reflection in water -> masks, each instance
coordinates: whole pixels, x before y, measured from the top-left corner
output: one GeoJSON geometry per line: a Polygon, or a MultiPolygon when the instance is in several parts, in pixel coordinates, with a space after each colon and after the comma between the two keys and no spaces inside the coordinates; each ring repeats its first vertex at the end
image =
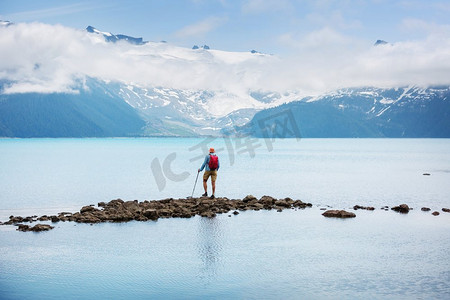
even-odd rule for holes
{"type": "Polygon", "coordinates": [[[199,273],[202,279],[210,280],[215,278],[217,274],[217,270],[220,262],[220,254],[222,249],[222,245],[223,233],[221,226],[221,221],[217,218],[207,218],[203,217],[199,219],[198,241],[197,246],[200,258],[203,263],[203,265],[199,273]]]}

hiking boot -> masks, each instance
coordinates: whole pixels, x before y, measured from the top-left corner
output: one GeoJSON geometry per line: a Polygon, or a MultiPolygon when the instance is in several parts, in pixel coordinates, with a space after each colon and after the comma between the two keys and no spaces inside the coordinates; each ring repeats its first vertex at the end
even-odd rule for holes
{"type": "Polygon", "coordinates": [[[202,197],[207,197],[208,195],[206,191],[203,195],[202,193],[202,197]]]}
{"type": "Polygon", "coordinates": [[[215,196],[213,195],[211,195],[210,199],[215,199],[215,196]]]}

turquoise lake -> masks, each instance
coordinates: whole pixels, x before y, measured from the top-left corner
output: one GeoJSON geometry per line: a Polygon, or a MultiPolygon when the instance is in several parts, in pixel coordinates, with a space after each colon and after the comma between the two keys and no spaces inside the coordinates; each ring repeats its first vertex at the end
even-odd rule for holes
{"type": "MultiPolygon", "coordinates": [[[[313,207],[302,210],[266,211],[247,211],[236,215],[222,214],[214,218],[160,219],[155,222],[140,222],[95,224],[57,223],[52,231],[39,233],[19,233],[14,226],[0,226],[0,299],[269,299],[450,299],[450,214],[440,210],[450,206],[450,139],[265,139],[112,138],[108,139],[0,139],[0,221],[7,221],[10,215],[22,216],[52,214],[63,211],[77,212],[82,206],[115,199],[143,201],[191,196],[197,172],[204,158],[203,149],[216,148],[221,165],[218,175],[216,197],[242,198],[249,194],[259,197],[268,195],[279,198],[289,197],[312,203],[313,207]],[[346,209],[350,212],[355,204],[376,207],[375,211],[357,211],[354,219],[341,220],[324,218],[322,208],[346,209]],[[382,206],[395,206],[403,203],[415,209],[406,214],[380,210],[382,206]],[[419,209],[424,206],[440,212],[439,217],[419,209]]],[[[202,191],[200,178],[193,196],[200,196],[202,191]]]]}

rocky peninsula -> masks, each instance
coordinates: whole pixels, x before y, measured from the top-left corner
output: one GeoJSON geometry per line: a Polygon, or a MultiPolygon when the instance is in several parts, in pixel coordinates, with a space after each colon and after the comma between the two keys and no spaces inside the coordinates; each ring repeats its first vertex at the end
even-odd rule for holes
{"type": "MultiPolygon", "coordinates": [[[[286,209],[304,209],[308,207],[312,207],[312,203],[306,203],[300,200],[294,200],[290,198],[277,199],[270,196],[264,196],[259,199],[251,195],[249,195],[242,199],[229,199],[225,197],[211,199],[206,197],[156,200],[139,202],[138,200],[130,201],[125,201],[121,199],[111,200],[109,203],[101,202],[96,205],[83,206],[78,212],[61,212],[56,215],[30,216],[26,217],[16,216],[10,216],[8,221],[0,225],[16,225],[19,231],[47,231],[55,228],[47,224],[38,224],[33,227],[22,223],[31,223],[41,221],[49,221],[53,223],[62,222],[93,223],[112,222],[145,221],[155,221],[161,218],[190,218],[197,215],[203,217],[213,218],[218,214],[230,214],[238,215],[240,211],[276,210],[280,212],[286,209]]],[[[355,218],[356,214],[342,210],[327,210],[322,215],[326,217],[345,218],[355,218]]],[[[392,207],[391,210],[403,213],[408,213],[411,208],[406,204],[402,204],[397,206],[392,207]]],[[[353,210],[375,210],[375,208],[355,205],[353,210]]],[[[446,207],[441,210],[445,212],[450,212],[446,207]]],[[[431,209],[422,207],[422,211],[427,211],[431,209]]],[[[388,206],[384,206],[381,210],[388,210],[388,206]]],[[[438,211],[432,214],[439,215],[438,211]]]]}
{"type": "Polygon", "coordinates": [[[311,203],[305,203],[300,200],[294,200],[290,198],[278,199],[268,196],[264,196],[259,199],[251,195],[249,195],[242,199],[229,199],[225,197],[212,199],[206,197],[156,200],[139,202],[138,200],[130,201],[125,201],[121,199],[113,200],[107,203],[103,202],[98,203],[97,208],[95,205],[83,206],[78,213],[62,212],[56,215],[31,216],[27,217],[13,216],[6,222],[2,225],[21,225],[18,230],[23,231],[39,231],[53,229],[46,226],[32,227],[21,223],[31,223],[39,221],[64,222],[68,221],[82,223],[120,222],[137,221],[155,221],[161,218],[190,218],[197,215],[203,217],[214,217],[218,214],[231,213],[237,215],[240,211],[255,210],[253,211],[274,209],[280,211],[287,209],[302,209],[313,206],[311,203]]]}

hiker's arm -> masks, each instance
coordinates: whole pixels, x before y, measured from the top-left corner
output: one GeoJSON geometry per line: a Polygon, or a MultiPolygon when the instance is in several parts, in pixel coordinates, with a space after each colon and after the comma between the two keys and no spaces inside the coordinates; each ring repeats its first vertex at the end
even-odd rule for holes
{"type": "Polygon", "coordinates": [[[208,160],[209,156],[206,156],[204,161],[202,165],[199,170],[199,173],[201,170],[202,172],[208,162],[208,160]]]}
{"type": "Polygon", "coordinates": [[[219,170],[220,166],[220,159],[218,159],[218,165],[217,170],[219,170]]]}

